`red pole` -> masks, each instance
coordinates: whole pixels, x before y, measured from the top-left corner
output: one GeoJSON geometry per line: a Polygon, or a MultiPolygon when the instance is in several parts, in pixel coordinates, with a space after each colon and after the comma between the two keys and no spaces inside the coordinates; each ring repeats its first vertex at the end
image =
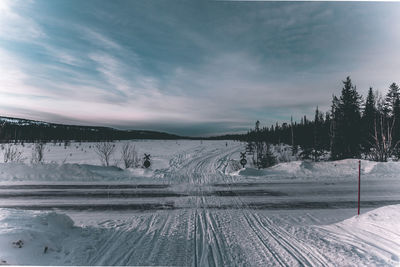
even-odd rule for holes
{"type": "Polygon", "coordinates": [[[359,159],[359,164],[358,168],[359,166],[358,179],[358,216],[360,213],[360,189],[361,179],[360,181],[361,173],[361,162],[359,159]]]}

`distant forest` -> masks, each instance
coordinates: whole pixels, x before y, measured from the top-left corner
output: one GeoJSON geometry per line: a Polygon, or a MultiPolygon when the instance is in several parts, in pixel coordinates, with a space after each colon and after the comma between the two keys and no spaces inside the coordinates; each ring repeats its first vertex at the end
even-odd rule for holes
{"type": "Polygon", "coordinates": [[[314,118],[310,119],[305,116],[300,121],[273,125],[269,127],[261,127],[258,120],[254,128],[244,135],[235,138],[252,143],[261,148],[260,157],[269,151],[263,148],[262,143],[269,144],[285,143],[291,145],[293,153],[297,153],[300,149],[302,158],[318,161],[328,154],[330,159],[335,160],[349,158],[364,158],[377,161],[386,161],[390,158],[400,159],[400,96],[399,87],[396,83],[392,83],[384,97],[370,87],[365,101],[359,93],[348,76],[344,82],[340,97],[333,95],[332,99],[331,110],[323,113],[316,107],[314,118]]]}
{"type": "Polygon", "coordinates": [[[185,139],[186,137],[160,132],[139,130],[122,130],[106,127],[84,126],[71,125],[55,124],[37,121],[14,118],[6,117],[0,117],[0,141],[5,142],[19,142],[23,141],[28,142],[36,142],[63,141],[67,140],[84,141],[105,141],[118,140],[141,139],[161,139],[165,140],[178,139],[185,139]]]}

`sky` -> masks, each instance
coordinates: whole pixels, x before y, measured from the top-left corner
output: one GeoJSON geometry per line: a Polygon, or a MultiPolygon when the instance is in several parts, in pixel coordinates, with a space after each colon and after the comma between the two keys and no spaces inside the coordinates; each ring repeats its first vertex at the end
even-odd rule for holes
{"type": "Polygon", "coordinates": [[[370,86],[384,94],[392,82],[400,83],[400,3],[342,2],[266,2],[212,1],[175,1],[29,0],[0,0],[0,116],[10,116],[59,123],[108,126],[124,129],[143,129],[163,131],[182,135],[205,136],[248,131],[258,119],[263,126],[288,121],[291,116],[298,121],[303,115],[312,116],[317,105],[321,111],[329,111],[332,94],[340,94],[342,82],[349,75],[360,92],[365,95],[370,86]]]}

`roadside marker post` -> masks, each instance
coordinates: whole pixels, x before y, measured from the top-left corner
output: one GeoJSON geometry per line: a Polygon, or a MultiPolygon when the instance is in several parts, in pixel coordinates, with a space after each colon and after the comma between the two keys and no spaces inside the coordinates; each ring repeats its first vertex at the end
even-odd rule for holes
{"type": "Polygon", "coordinates": [[[361,160],[359,160],[358,169],[358,216],[360,213],[360,197],[361,181],[361,160]]]}
{"type": "Polygon", "coordinates": [[[246,152],[240,152],[241,156],[239,157],[241,157],[240,164],[242,165],[243,169],[247,163],[246,156],[246,152]]]}
{"type": "Polygon", "coordinates": [[[150,154],[144,154],[144,159],[143,157],[144,161],[143,165],[145,168],[149,168],[151,164],[150,161],[150,154]]]}

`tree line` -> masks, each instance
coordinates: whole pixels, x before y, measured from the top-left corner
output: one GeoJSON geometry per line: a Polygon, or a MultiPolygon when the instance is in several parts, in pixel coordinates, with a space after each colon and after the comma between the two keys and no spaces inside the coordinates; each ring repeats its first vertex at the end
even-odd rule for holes
{"type": "Polygon", "coordinates": [[[365,101],[349,77],[344,80],[340,96],[332,95],[331,110],[324,113],[316,107],[314,118],[310,119],[305,116],[299,122],[295,122],[276,124],[269,127],[261,127],[258,120],[256,126],[243,136],[237,136],[240,140],[249,142],[274,144],[285,143],[291,145],[293,153],[301,152],[300,156],[305,159],[311,159],[317,161],[326,156],[333,160],[349,158],[364,158],[377,161],[386,161],[390,158],[400,159],[400,87],[395,83],[391,83],[384,97],[370,87],[365,101]]]}
{"type": "Polygon", "coordinates": [[[85,141],[103,141],[120,140],[143,139],[159,139],[168,140],[185,139],[186,137],[161,132],[140,130],[122,130],[106,127],[87,126],[69,125],[48,123],[29,120],[4,117],[0,117],[0,142],[48,142],[52,141],[57,142],[61,142],[66,140],[85,141]]]}

